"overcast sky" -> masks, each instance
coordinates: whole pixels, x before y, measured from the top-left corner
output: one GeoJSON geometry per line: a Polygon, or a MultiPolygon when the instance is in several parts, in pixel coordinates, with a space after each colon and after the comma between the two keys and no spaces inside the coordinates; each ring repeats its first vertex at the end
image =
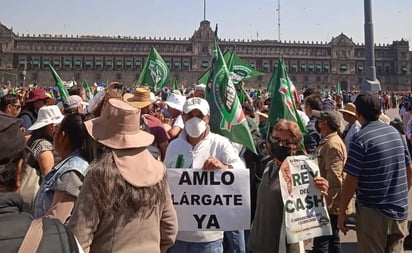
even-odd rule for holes
{"type": "MultiPolygon", "coordinates": [[[[191,37],[199,25],[204,16],[204,0],[148,0],[72,0],[68,1],[50,0],[15,0],[11,1],[0,0],[0,22],[8,27],[12,27],[15,33],[45,34],[94,35],[103,35],[179,37],[186,38],[191,37]]],[[[281,0],[280,7],[281,40],[312,41],[329,41],[341,33],[347,34],[356,43],[364,43],[364,8],[362,0],[281,0]]],[[[206,19],[210,21],[214,30],[215,24],[219,24],[219,37],[229,39],[278,39],[278,0],[207,0],[206,5],[206,19]]],[[[412,0],[395,0],[391,1],[377,0],[372,0],[375,43],[391,43],[395,40],[405,39],[412,42],[412,19],[410,15],[412,8],[412,0]]]]}

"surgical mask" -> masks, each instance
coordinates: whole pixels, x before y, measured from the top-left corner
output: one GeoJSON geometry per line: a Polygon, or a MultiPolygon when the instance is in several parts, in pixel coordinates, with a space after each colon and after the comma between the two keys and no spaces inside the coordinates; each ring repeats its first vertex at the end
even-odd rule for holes
{"type": "Polygon", "coordinates": [[[271,145],[271,152],[273,157],[282,162],[283,161],[287,158],[286,157],[291,155],[291,148],[288,146],[280,146],[278,142],[272,142],[271,145]]]}
{"type": "Polygon", "coordinates": [[[190,137],[197,138],[204,132],[207,128],[206,122],[201,119],[197,117],[193,117],[185,122],[185,130],[186,132],[190,137]]]}

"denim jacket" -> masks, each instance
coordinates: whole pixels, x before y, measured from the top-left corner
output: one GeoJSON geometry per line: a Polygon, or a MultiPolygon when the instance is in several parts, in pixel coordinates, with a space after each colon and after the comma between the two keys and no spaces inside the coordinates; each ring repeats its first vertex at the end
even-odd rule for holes
{"type": "Polygon", "coordinates": [[[69,157],[56,164],[52,170],[44,177],[42,183],[38,192],[35,199],[34,206],[33,214],[34,218],[37,218],[45,216],[51,207],[53,200],[55,188],[57,183],[64,174],[70,171],[76,171],[80,173],[85,176],[89,166],[88,162],[81,157],[79,151],[75,150],[69,157]]]}

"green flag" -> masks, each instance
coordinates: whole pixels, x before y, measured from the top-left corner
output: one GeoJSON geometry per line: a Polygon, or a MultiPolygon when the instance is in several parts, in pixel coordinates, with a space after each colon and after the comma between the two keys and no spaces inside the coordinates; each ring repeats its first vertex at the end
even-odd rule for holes
{"type": "Polygon", "coordinates": [[[221,51],[218,45],[217,30],[216,26],[212,64],[210,71],[210,76],[206,90],[206,97],[209,103],[211,116],[209,124],[212,132],[225,136],[232,141],[246,146],[247,148],[256,153],[256,150],[254,144],[247,122],[246,118],[242,110],[241,105],[237,96],[235,88],[231,79],[229,71],[227,67],[221,51]]]}
{"type": "MultiPolygon", "coordinates": [[[[264,73],[257,71],[249,65],[238,56],[235,54],[233,49],[226,51],[223,56],[225,60],[227,66],[230,72],[230,75],[232,79],[234,84],[237,85],[240,81],[244,80],[245,81],[253,77],[264,75],[264,73]]],[[[199,84],[200,83],[206,84],[208,80],[210,73],[210,67],[198,80],[199,84]]]]}
{"type": "Polygon", "coordinates": [[[267,123],[267,133],[266,140],[271,135],[273,126],[281,119],[290,120],[296,122],[299,126],[302,133],[306,133],[306,128],[301,120],[296,108],[295,101],[292,91],[292,83],[288,76],[284,62],[283,56],[281,57],[277,66],[269,82],[268,87],[273,87],[271,96],[272,100],[269,109],[269,113],[267,123]]]}
{"type": "Polygon", "coordinates": [[[89,101],[93,98],[93,94],[86,80],[84,79],[82,82],[82,86],[84,89],[86,93],[87,100],[89,101]]]}
{"type": "Polygon", "coordinates": [[[342,90],[341,89],[340,82],[338,82],[337,87],[337,91],[335,92],[339,95],[342,95],[342,90]]]}
{"type": "Polygon", "coordinates": [[[230,72],[233,82],[236,86],[241,80],[245,81],[253,77],[264,75],[264,73],[257,71],[244,61],[238,56],[235,53],[233,49],[229,50],[224,53],[224,58],[230,72]]]}
{"type": "Polygon", "coordinates": [[[175,79],[173,85],[173,90],[179,90],[179,86],[177,80],[178,79],[175,79]]]}
{"type": "Polygon", "coordinates": [[[163,87],[165,84],[169,83],[170,79],[170,71],[167,65],[163,59],[154,47],[152,47],[138,80],[138,84],[148,86],[154,89],[163,87]]]}
{"type": "Polygon", "coordinates": [[[58,74],[53,67],[49,64],[49,68],[52,74],[55,81],[55,85],[58,87],[61,99],[63,100],[61,101],[65,101],[69,95],[69,94],[65,85],[64,85],[62,80],[58,74]]]}

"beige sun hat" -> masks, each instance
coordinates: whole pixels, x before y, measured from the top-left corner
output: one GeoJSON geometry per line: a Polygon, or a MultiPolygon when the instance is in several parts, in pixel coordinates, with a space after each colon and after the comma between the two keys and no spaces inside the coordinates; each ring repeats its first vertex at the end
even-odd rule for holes
{"type": "Polygon", "coordinates": [[[145,187],[153,185],[159,182],[164,177],[165,171],[163,163],[155,159],[146,147],[153,143],[154,136],[144,131],[140,130],[140,115],[141,111],[124,101],[117,99],[110,99],[103,111],[100,117],[90,120],[85,122],[86,130],[93,139],[106,146],[112,148],[113,155],[116,166],[124,179],[133,186],[140,187],[145,187]]]}

